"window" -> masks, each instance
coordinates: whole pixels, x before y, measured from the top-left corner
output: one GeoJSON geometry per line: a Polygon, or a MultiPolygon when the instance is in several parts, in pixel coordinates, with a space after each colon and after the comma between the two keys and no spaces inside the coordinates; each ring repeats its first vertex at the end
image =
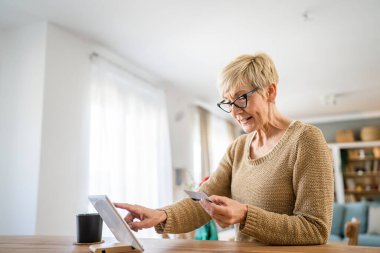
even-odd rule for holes
{"type": "Polygon", "coordinates": [[[210,113],[204,109],[198,107],[194,110],[193,137],[193,160],[194,168],[193,168],[195,184],[199,183],[203,177],[209,175],[218,168],[219,163],[223,157],[228,147],[236,136],[235,132],[235,128],[233,124],[227,120],[219,117],[210,113]]]}
{"type": "Polygon", "coordinates": [[[227,149],[233,140],[234,138],[231,127],[231,123],[224,119],[210,114],[210,127],[209,125],[210,131],[209,130],[210,138],[210,147],[209,151],[210,157],[210,173],[216,170],[227,149]]]}
{"type": "MultiPolygon", "coordinates": [[[[93,61],[91,88],[90,137],[89,168],[89,194],[107,194],[113,201],[144,205],[151,208],[156,208],[172,203],[172,181],[168,131],[164,95],[162,91],[131,75],[97,56],[93,61]]],[[[152,229],[138,232],[137,237],[152,237],[157,236],[152,229]]],[[[104,231],[106,235],[110,232],[104,231]]]]}
{"type": "Polygon", "coordinates": [[[200,119],[199,111],[197,110],[193,110],[193,180],[196,182],[191,182],[197,185],[202,179],[202,158],[201,154],[202,150],[201,140],[200,119]]]}

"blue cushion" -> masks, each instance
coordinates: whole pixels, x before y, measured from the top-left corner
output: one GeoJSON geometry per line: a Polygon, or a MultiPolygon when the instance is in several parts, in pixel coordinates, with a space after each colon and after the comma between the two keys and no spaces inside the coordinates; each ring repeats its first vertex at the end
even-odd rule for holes
{"type": "MultiPolygon", "coordinates": [[[[347,203],[345,206],[346,206],[344,217],[344,224],[349,221],[354,217],[355,217],[360,220],[360,224],[359,233],[361,234],[365,234],[367,230],[368,209],[368,203],[364,201],[360,202],[347,203]]],[[[342,226],[342,234],[344,234],[344,226],[342,226]]]]}
{"type": "Polygon", "coordinates": [[[363,246],[380,246],[380,235],[363,234],[359,234],[358,243],[358,245],[363,246]]]}
{"type": "Polygon", "coordinates": [[[334,234],[330,234],[329,238],[328,240],[332,242],[338,242],[342,241],[343,238],[341,236],[334,234]]]}
{"type": "Polygon", "coordinates": [[[331,234],[336,235],[342,237],[343,235],[342,227],[344,226],[343,221],[344,223],[344,216],[345,208],[344,204],[334,203],[333,208],[333,217],[332,221],[331,234]]]}

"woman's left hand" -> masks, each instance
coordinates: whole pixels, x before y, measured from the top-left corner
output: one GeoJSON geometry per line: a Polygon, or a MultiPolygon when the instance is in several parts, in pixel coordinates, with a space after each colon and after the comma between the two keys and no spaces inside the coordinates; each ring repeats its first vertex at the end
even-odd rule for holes
{"type": "Polygon", "coordinates": [[[201,200],[200,203],[203,208],[220,227],[225,228],[237,223],[245,223],[246,218],[248,210],[247,205],[239,203],[239,202],[223,196],[219,196],[213,195],[208,198],[213,202],[211,203],[205,200],[201,200]]]}

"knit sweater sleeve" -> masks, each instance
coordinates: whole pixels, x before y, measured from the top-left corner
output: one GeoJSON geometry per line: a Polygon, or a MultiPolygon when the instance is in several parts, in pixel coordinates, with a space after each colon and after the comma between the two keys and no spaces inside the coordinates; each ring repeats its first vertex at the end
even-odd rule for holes
{"type": "MultiPolygon", "coordinates": [[[[167,215],[166,221],[155,226],[156,233],[173,233],[173,234],[190,232],[200,227],[208,222],[211,218],[207,213],[200,205],[199,203],[194,201],[189,198],[186,198],[172,205],[159,209],[165,211],[167,215]]],[[[232,162],[231,155],[232,157],[234,142],[228,149],[225,155],[221,161],[217,170],[210,176],[209,180],[204,183],[200,189],[202,191],[209,195],[218,195],[231,196],[230,186],[231,188],[231,164],[232,162]]]]}
{"type": "Polygon", "coordinates": [[[245,224],[240,225],[240,229],[241,233],[251,236],[264,243],[275,245],[300,245],[323,244],[327,242],[331,226],[332,216],[333,192],[333,169],[331,155],[324,138],[319,129],[309,126],[301,135],[297,144],[296,159],[293,172],[293,189],[296,200],[292,215],[281,214],[270,212],[248,204],[248,210],[245,224]]]}
{"type": "Polygon", "coordinates": [[[198,203],[194,201],[189,198],[186,198],[169,206],[159,209],[165,211],[167,218],[165,222],[157,224],[155,227],[156,232],[160,234],[164,233],[175,234],[182,233],[186,233],[192,231],[201,226],[207,223],[211,218],[198,203]]]}

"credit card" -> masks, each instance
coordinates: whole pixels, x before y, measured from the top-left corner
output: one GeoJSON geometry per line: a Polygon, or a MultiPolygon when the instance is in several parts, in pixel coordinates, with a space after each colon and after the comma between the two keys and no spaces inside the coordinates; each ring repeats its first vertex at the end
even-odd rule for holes
{"type": "Polygon", "coordinates": [[[189,197],[195,201],[199,201],[203,199],[207,200],[207,201],[212,203],[212,202],[209,198],[204,192],[200,191],[198,192],[194,191],[184,190],[188,195],[189,197]]]}

